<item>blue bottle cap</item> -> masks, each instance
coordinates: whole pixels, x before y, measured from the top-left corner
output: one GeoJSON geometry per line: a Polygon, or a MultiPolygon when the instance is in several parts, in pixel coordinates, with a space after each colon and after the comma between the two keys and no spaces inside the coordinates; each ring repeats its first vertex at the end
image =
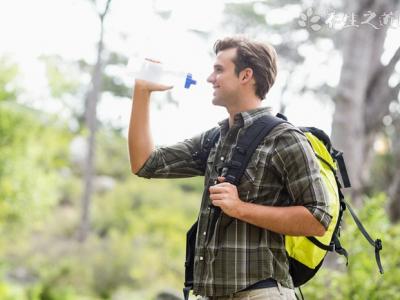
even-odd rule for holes
{"type": "Polygon", "coordinates": [[[183,86],[187,89],[189,89],[192,84],[195,85],[197,84],[197,81],[192,79],[192,74],[190,73],[189,72],[186,76],[185,85],[183,86]]]}

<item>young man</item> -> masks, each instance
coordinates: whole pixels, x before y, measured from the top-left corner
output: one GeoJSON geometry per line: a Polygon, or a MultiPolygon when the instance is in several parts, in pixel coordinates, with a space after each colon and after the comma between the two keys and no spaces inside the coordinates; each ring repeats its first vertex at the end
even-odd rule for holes
{"type": "Polygon", "coordinates": [[[230,159],[238,139],[260,117],[270,113],[269,109],[261,107],[261,102],[274,82],[277,71],[275,50],[269,45],[241,38],[226,38],[215,43],[216,60],[208,80],[213,86],[213,104],[225,107],[229,117],[220,123],[220,139],[209,154],[205,173],[193,159],[192,154],[200,150],[210,131],[172,146],[155,149],[149,127],[149,99],[152,91],[161,91],[171,88],[138,80],[135,86],[128,141],[132,172],[146,178],[186,177],[204,174],[206,186],[210,186],[209,193],[204,192],[198,221],[194,273],[194,293],[209,299],[258,299],[295,299],[292,280],[289,273],[288,259],[285,252],[284,235],[322,236],[331,220],[328,210],[328,197],[320,176],[319,168],[307,139],[299,130],[287,123],[276,126],[257,148],[238,186],[225,182],[218,172],[220,164],[230,159]],[[216,210],[210,209],[211,203],[223,211],[214,229],[208,226],[216,210]],[[217,179],[218,184],[212,184],[217,179]]]}

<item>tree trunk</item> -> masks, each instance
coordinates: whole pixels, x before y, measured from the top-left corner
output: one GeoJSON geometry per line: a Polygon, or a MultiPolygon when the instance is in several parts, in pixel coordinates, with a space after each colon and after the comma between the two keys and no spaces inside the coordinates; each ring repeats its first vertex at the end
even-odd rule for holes
{"type": "Polygon", "coordinates": [[[84,184],[83,188],[84,192],[81,201],[81,213],[80,226],[78,232],[78,239],[80,242],[84,242],[88,235],[90,228],[90,207],[93,190],[93,180],[95,173],[95,142],[97,119],[97,104],[101,97],[103,64],[102,57],[104,46],[104,17],[106,16],[111,0],[108,0],[104,12],[99,15],[101,28],[97,51],[97,59],[92,76],[92,85],[87,97],[85,116],[85,120],[89,133],[87,143],[87,154],[84,169],[84,184]]]}
{"type": "MultiPolygon", "coordinates": [[[[343,65],[340,80],[335,98],[335,112],[333,118],[332,138],[335,145],[344,152],[352,187],[351,196],[354,204],[359,207],[362,203],[361,196],[368,177],[370,158],[368,151],[371,147],[378,127],[381,126],[381,119],[377,126],[369,128],[369,120],[365,118],[367,107],[384,99],[377,97],[372,99],[367,97],[375,90],[374,87],[379,83],[379,87],[384,86],[389,87],[387,82],[380,82],[376,80],[377,70],[383,69],[380,59],[383,52],[383,47],[388,27],[386,26],[376,29],[369,25],[363,24],[356,28],[343,29],[342,34],[339,39],[343,55],[343,65]],[[368,98],[372,103],[367,103],[368,98]]],[[[346,2],[345,13],[355,13],[360,18],[369,11],[373,12],[380,17],[384,12],[394,11],[397,5],[395,0],[371,1],[362,0],[357,2],[346,2]]],[[[381,102],[380,107],[387,109],[381,102]]]]}
{"type": "Polygon", "coordinates": [[[397,167],[391,183],[388,190],[389,202],[388,208],[388,212],[390,220],[394,223],[400,221],[400,132],[400,119],[397,119],[394,123],[394,128],[395,130],[393,144],[392,142],[393,155],[395,160],[395,164],[397,167]]]}

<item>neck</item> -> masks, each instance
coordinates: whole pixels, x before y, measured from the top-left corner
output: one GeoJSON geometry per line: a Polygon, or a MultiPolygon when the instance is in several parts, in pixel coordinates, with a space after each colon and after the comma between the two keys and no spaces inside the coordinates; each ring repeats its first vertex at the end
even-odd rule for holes
{"type": "Polygon", "coordinates": [[[230,128],[233,125],[234,121],[234,116],[239,113],[259,108],[261,107],[261,100],[257,98],[254,98],[254,99],[246,101],[247,102],[237,103],[240,105],[230,107],[226,107],[227,110],[229,115],[229,124],[230,128]]]}

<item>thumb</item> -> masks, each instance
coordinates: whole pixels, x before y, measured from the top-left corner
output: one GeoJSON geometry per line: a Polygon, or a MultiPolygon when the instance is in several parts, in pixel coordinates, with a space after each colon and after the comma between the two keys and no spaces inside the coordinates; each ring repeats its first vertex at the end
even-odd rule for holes
{"type": "Polygon", "coordinates": [[[219,182],[225,182],[225,177],[221,176],[218,176],[217,179],[219,182]]]}

